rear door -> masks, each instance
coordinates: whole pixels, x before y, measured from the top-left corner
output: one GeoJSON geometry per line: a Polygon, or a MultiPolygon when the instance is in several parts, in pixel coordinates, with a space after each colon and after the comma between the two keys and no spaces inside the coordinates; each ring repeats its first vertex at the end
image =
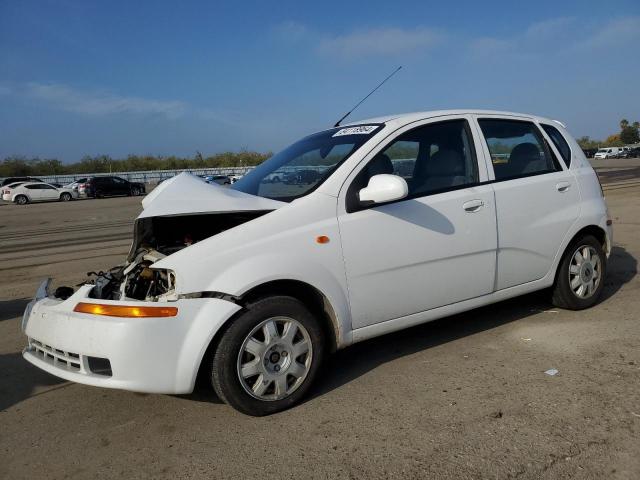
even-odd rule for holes
{"type": "Polygon", "coordinates": [[[37,201],[41,200],[43,195],[43,191],[41,188],[42,184],[28,184],[24,186],[25,192],[31,201],[37,201]]]}
{"type": "Polygon", "coordinates": [[[114,182],[112,177],[102,177],[96,180],[97,190],[101,192],[102,194],[107,195],[117,195],[117,188],[114,182]]]}
{"type": "Polygon", "coordinates": [[[484,115],[475,117],[484,138],[483,148],[494,182],[498,235],[496,291],[540,279],[548,273],[559,247],[568,231],[579,215],[579,192],[575,178],[547,141],[536,123],[530,119],[484,115]]]}

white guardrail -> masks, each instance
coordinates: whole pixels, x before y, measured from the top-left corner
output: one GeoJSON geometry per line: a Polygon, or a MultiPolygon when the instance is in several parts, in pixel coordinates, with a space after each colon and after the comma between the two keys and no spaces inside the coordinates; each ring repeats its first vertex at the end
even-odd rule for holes
{"type": "Polygon", "coordinates": [[[204,168],[184,169],[143,171],[127,172],[95,173],[77,174],[49,175],[35,175],[32,177],[41,179],[45,182],[65,185],[82,178],[105,176],[117,176],[133,182],[151,183],[152,184],[171,177],[183,172],[188,172],[197,175],[243,175],[255,167],[251,166],[249,167],[204,168]]]}

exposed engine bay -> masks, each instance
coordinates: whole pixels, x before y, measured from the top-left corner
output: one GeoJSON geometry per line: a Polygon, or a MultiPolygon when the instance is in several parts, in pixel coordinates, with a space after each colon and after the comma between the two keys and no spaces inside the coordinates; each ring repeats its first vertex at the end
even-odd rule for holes
{"type": "Polygon", "coordinates": [[[88,272],[94,286],[90,295],[93,299],[124,300],[128,299],[150,301],[169,301],[178,299],[175,293],[175,275],[171,271],[151,268],[154,263],[189,246],[266,214],[270,211],[251,211],[226,213],[185,215],[161,217],[141,218],[136,221],[134,232],[134,241],[126,263],[112,268],[105,272],[88,272]]]}

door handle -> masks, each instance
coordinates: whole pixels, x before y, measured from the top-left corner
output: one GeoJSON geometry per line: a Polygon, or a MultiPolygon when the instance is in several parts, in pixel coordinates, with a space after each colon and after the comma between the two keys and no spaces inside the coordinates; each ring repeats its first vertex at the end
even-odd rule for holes
{"type": "Polygon", "coordinates": [[[465,211],[469,213],[473,213],[478,211],[484,206],[484,202],[481,200],[477,199],[475,200],[471,200],[464,203],[463,202],[463,207],[465,211]]]}
{"type": "Polygon", "coordinates": [[[563,193],[568,191],[570,188],[571,184],[568,182],[558,182],[560,183],[556,184],[556,188],[559,192],[563,193]]]}

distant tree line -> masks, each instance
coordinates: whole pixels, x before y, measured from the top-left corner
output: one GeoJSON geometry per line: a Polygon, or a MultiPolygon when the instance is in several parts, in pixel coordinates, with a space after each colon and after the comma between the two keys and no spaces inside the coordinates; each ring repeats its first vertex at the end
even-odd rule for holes
{"type": "Polygon", "coordinates": [[[171,156],[166,157],[147,155],[143,156],[131,155],[124,159],[114,159],[107,155],[85,156],[79,162],[71,163],[63,163],[57,159],[28,158],[21,156],[11,156],[4,159],[0,164],[0,177],[19,176],[26,176],[101,173],[124,171],[130,172],[138,171],[235,167],[255,166],[271,156],[271,152],[265,153],[246,151],[227,152],[205,157],[199,151],[194,157],[190,158],[171,156]]]}
{"type": "Polygon", "coordinates": [[[622,119],[619,124],[620,128],[620,133],[610,135],[603,141],[592,139],[588,136],[584,136],[577,139],[578,144],[584,149],[594,149],[605,146],[612,146],[614,147],[640,143],[640,123],[638,121],[631,123],[626,119],[622,119]]]}
{"type": "MultiPolygon", "coordinates": [[[[21,156],[10,156],[0,162],[0,177],[19,176],[34,176],[120,172],[206,168],[244,167],[257,165],[271,156],[271,152],[263,153],[243,150],[239,152],[225,152],[205,157],[198,151],[194,157],[158,156],[147,155],[143,156],[130,155],[123,159],[114,159],[107,155],[85,156],[79,162],[71,163],[64,163],[57,159],[28,158],[21,156]]],[[[640,143],[640,122],[636,121],[632,123],[625,119],[621,119],[620,124],[620,132],[609,136],[603,141],[596,140],[586,136],[577,139],[578,144],[584,149],[591,149],[603,146],[619,146],[640,143]]],[[[408,148],[405,155],[409,158],[416,153],[412,150],[408,148]]]]}

